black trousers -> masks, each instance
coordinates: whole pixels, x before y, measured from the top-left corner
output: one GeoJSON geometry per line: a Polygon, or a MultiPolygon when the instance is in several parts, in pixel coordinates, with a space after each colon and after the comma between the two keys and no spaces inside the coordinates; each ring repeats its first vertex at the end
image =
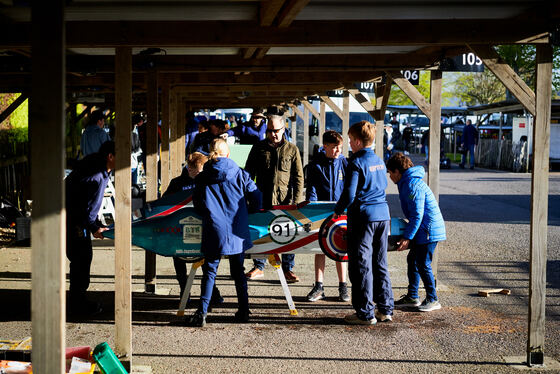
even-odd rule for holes
{"type": "Polygon", "coordinates": [[[70,284],[70,298],[77,300],[81,299],[85,299],[86,293],[90,283],[90,274],[93,251],[92,250],[91,234],[89,230],[70,224],[67,227],[67,240],[66,253],[67,257],[70,262],[70,272],[69,276],[70,284]]]}

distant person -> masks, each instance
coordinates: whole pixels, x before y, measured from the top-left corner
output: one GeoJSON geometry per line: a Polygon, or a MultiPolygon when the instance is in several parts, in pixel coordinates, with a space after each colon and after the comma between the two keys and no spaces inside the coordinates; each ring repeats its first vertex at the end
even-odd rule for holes
{"type": "Polygon", "coordinates": [[[102,110],[94,110],[89,116],[89,120],[88,125],[82,134],[80,144],[81,152],[83,157],[97,152],[102,144],[111,140],[108,133],[104,129],[106,116],[102,110]]]}
{"type": "Polygon", "coordinates": [[[139,137],[138,128],[143,125],[144,121],[143,117],[138,114],[132,116],[131,152],[131,161],[132,185],[138,184],[138,170],[139,162],[142,161],[142,154],[146,151],[141,148],[140,135],[139,137]]]}
{"type": "Polygon", "coordinates": [[[470,156],[470,169],[473,170],[475,162],[474,157],[474,151],[475,147],[478,143],[478,131],[472,124],[472,120],[467,120],[466,124],[463,129],[461,140],[461,144],[464,149],[461,159],[460,168],[464,168],[465,167],[467,152],[470,156]]]}
{"type": "MultiPolygon", "coordinates": [[[[167,189],[163,195],[164,197],[178,192],[185,191],[194,192],[195,186],[195,178],[202,172],[204,165],[208,160],[207,156],[198,152],[193,152],[187,156],[187,164],[183,169],[181,175],[171,180],[167,189]]],[[[186,261],[179,257],[174,256],[173,261],[176,274],[176,278],[180,287],[180,296],[184,293],[186,286],[187,278],[186,261]]],[[[211,304],[220,304],[224,302],[217,287],[214,288],[211,300],[211,304]]]]}
{"type": "Polygon", "coordinates": [[[248,215],[249,209],[256,212],[261,206],[261,196],[260,192],[248,173],[237,166],[235,162],[229,159],[229,147],[224,139],[218,138],[212,141],[210,149],[210,161],[205,164],[204,169],[197,177],[193,201],[195,210],[202,218],[202,234],[201,249],[205,260],[202,266],[203,274],[201,285],[201,292],[200,305],[188,322],[190,326],[202,327],[206,324],[206,317],[215,282],[216,273],[222,256],[229,256],[230,273],[235,283],[238,302],[238,309],[235,315],[235,321],[242,323],[248,322],[250,314],[247,287],[247,280],[244,274],[244,252],[253,246],[249,230],[248,215]]]}
{"type": "Polygon", "coordinates": [[[422,133],[421,142],[422,151],[425,155],[424,161],[425,165],[428,165],[429,155],[429,130],[426,130],[422,133]]]}
{"type": "Polygon", "coordinates": [[[210,149],[210,145],[214,139],[221,138],[227,138],[227,133],[229,126],[226,121],[221,120],[217,119],[213,119],[208,122],[208,131],[200,132],[196,135],[192,145],[192,152],[199,152],[204,154],[209,155],[210,149]]]}
{"type": "MultiPolygon", "coordinates": [[[[338,201],[343,190],[345,171],[348,164],[346,158],[341,154],[343,139],[341,135],[335,131],[329,130],[324,133],[322,140],[323,145],[322,149],[310,163],[307,168],[307,181],[306,196],[308,201],[338,201]]],[[[313,302],[325,298],[324,287],[323,288],[325,265],[325,254],[315,254],[315,283],[312,289],[307,296],[308,301],[313,302]]],[[[350,301],[346,280],[347,262],[337,262],[336,266],[339,282],[339,301],[350,301]]]]}
{"type": "Polygon", "coordinates": [[[195,112],[190,111],[186,114],[185,135],[185,146],[186,154],[190,153],[191,146],[196,136],[199,132],[199,126],[198,122],[195,118],[195,112]]]}
{"type": "Polygon", "coordinates": [[[77,163],[75,167],[65,180],[66,216],[66,254],[70,264],[69,279],[70,283],[69,296],[69,313],[74,314],[95,314],[101,311],[101,305],[92,301],[87,298],[87,292],[90,282],[90,273],[93,254],[92,248],[91,235],[99,239],[103,239],[103,232],[109,230],[98,220],[98,214],[101,207],[104,194],[111,172],[115,167],[115,144],[111,141],[107,141],[100,146],[98,152],[89,154],[77,163]]]}
{"type": "Polygon", "coordinates": [[[413,139],[413,130],[410,123],[407,123],[405,128],[403,130],[403,134],[404,148],[405,154],[408,154],[410,145],[413,139]]]}
{"type": "Polygon", "coordinates": [[[348,324],[372,325],[378,321],[385,322],[392,320],[394,301],[388,268],[387,255],[390,216],[385,191],[387,187],[387,180],[385,164],[371,148],[375,138],[375,126],[366,120],[352,125],[348,132],[351,147],[353,154],[348,161],[343,192],[335,207],[334,218],[338,218],[347,208],[347,248],[349,268],[349,277],[352,284],[352,304],[356,313],[347,315],[344,319],[348,324]]]}
{"type": "MultiPolygon", "coordinates": [[[[284,138],[285,124],[283,117],[278,115],[271,115],[267,124],[267,138],[253,145],[246,162],[245,169],[256,181],[257,186],[263,195],[263,208],[268,209],[275,205],[286,205],[297,204],[303,200],[304,181],[302,164],[298,147],[284,138]]],[[[295,262],[295,254],[282,254],[282,267],[287,283],[299,282],[299,277],[292,272],[295,262]]],[[[251,280],[264,277],[265,259],[253,259],[254,267],[245,275],[251,280]]]]}
{"type": "Polygon", "coordinates": [[[249,121],[228,130],[228,136],[236,136],[239,140],[240,144],[248,144],[253,145],[260,141],[265,139],[266,135],[266,117],[264,116],[264,112],[262,108],[254,108],[249,121]]]}
{"type": "Polygon", "coordinates": [[[431,265],[433,256],[438,242],[446,240],[445,224],[436,199],[434,195],[423,179],[426,170],[421,166],[414,166],[410,159],[401,153],[395,153],[386,164],[391,179],[398,187],[402,211],[409,221],[404,231],[403,238],[399,243],[398,252],[410,248],[407,258],[408,268],[408,292],[395,302],[396,307],[417,307],[417,311],[426,312],[441,309],[436,292],[436,286],[431,265]],[[418,292],[420,278],[423,282],[426,292],[426,299],[420,304],[418,292]]]}

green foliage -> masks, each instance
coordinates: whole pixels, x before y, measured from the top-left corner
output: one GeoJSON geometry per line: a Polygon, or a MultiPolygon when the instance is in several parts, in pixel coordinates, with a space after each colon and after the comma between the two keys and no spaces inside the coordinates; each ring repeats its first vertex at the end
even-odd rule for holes
{"type": "MultiPolygon", "coordinates": [[[[393,84],[391,88],[391,92],[388,104],[391,105],[415,105],[401,89],[397,85],[393,84]]],[[[424,97],[429,103],[430,97],[430,71],[420,71],[419,85],[415,86],[418,90],[424,97]]],[[[444,85],[442,89],[442,106],[448,106],[453,105],[452,103],[453,93],[447,90],[444,80],[444,85]]]]}
{"type": "Polygon", "coordinates": [[[25,100],[10,116],[10,122],[13,128],[23,128],[28,129],[29,117],[28,115],[29,111],[28,106],[29,100],[25,100]]]}
{"type": "Polygon", "coordinates": [[[452,84],[453,88],[453,94],[459,101],[459,105],[473,106],[483,104],[487,104],[501,101],[506,99],[505,88],[501,82],[487,69],[482,73],[453,73],[447,74],[451,79],[455,78],[452,84]]]}

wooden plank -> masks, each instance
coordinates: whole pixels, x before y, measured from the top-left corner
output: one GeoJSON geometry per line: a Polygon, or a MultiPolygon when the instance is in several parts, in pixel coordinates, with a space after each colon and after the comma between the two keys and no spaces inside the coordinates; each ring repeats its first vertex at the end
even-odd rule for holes
{"type": "Polygon", "coordinates": [[[531,216],[530,239],[530,270],[529,293],[529,319],[527,349],[527,362],[531,365],[542,365],[544,360],[546,288],[547,241],[548,223],[549,164],[550,138],[552,55],[552,49],[550,45],[537,45],[536,65],[537,78],[536,87],[536,115],[534,119],[533,134],[533,167],[531,187],[531,216]]]}
{"type": "MultiPolygon", "coordinates": [[[[440,150],[441,128],[441,101],[442,79],[442,71],[434,70],[430,72],[431,76],[430,97],[430,109],[431,109],[429,130],[428,165],[428,178],[427,176],[428,185],[434,194],[436,201],[439,201],[439,184],[440,174],[439,170],[440,162],[440,150]]],[[[437,286],[437,282],[439,251],[436,251],[433,256],[432,263],[432,269],[437,286]]]]}
{"type": "Polygon", "coordinates": [[[441,100],[442,78],[442,72],[435,70],[430,72],[431,76],[430,99],[430,106],[431,112],[430,117],[429,138],[429,147],[428,184],[434,194],[437,201],[439,201],[439,175],[440,153],[441,125],[441,100]]]}
{"type": "Polygon", "coordinates": [[[370,99],[357,89],[353,88],[348,88],[347,90],[362,107],[367,112],[375,119],[376,115],[375,111],[376,109],[371,102],[370,99]]]}
{"type": "Polygon", "coordinates": [[[295,114],[295,115],[299,116],[303,121],[304,119],[304,115],[302,111],[295,105],[293,104],[289,104],[289,105],[293,110],[295,114]]]}
{"type": "Polygon", "coordinates": [[[146,126],[146,151],[146,165],[144,165],[146,174],[146,202],[149,202],[157,200],[158,180],[157,169],[158,137],[157,124],[159,116],[158,105],[158,75],[156,71],[152,71],[146,76],[147,82],[147,123],[143,126],[146,126]]]}
{"type": "Polygon", "coordinates": [[[177,102],[177,132],[178,136],[177,159],[177,165],[178,175],[180,175],[182,171],[183,165],[186,160],[186,153],[185,148],[186,134],[185,130],[186,122],[186,104],[180,95],[178,95],[177,102]]]}
{"type": "Polygon", "coordinates": [[[65,134],[65,43],[64,2],[59,0],[48,2],[33,2],[32,11],[33,27],[33,57],[32,61],[33,83],[30,104],[30,139],[37,139],[41,141],[32,141],[31,154],[31,180],[32,198],[34,202],[31,229],[31,269],[32,273],[31,310],[33,353],[32,362],[35,373],[63,373],[65,366],[65,330],[66,314],[65,281],[66,217],[64,196],[65,134]]]}
{"type": "MultiPolygon", "coordinates": [[[[136,46],[164,48],[169,47],[236,47],[243,48],[284,47],[345,46],[443,45],[452,46],[468,44],[485,44],[490,40],[497,45],[517,43],[544,43],[548,41],[545,34],[549,31],[547,23],[536,18],[523,20],[523,27],[519,27],[519,20],[515,18],[498,20],[494,19],[479,19],[476,23],[469,19],[431,20],[428,28],[424,20],[301,20],[292,22],[289,27],[279,27],[261,26],[257,23],[244,20],[211,22],[207,21],[67,21],[67,46],[74,48],[136,46]]],[[[25,48],[30,46],[30,22],[11,23],[5,22],[0,25],[0,34],[5,36],[0,43],[0,48],[25,48]]]]}
{"type": "MultiPolygon", "coordinates": [[[[156,201],[158,197],[158,170],[157,166],[158,144],[158,127],[157,125],[159,116],[158,103],[158,74],[154,69],[147,74],[147,123],[143,126],[147,126],[146,130],[146,163],[145,167],[146,173],[146,202],[156,201]]],[[[145,292],[155,292],[155,285],[153,281],[156,271],[156,254],[145,250],[144,255],[145,259],[144,263],[145,267],[145,292]]]]}
{"type": "Polygon", "coordinates": [[[323,135],[326,129],[326,107],[325,103],[322,99],[320,102],[320,110],[319,131],[319,139],[322,145],[322,143],[323,135]]]}
{"type": "Polygon", "coordinates": [[[170,180],[177,176],[177,155],[178,151],[177,132],[177,92],[173,89],[171,89],[169,97],[170,101],[169,102],[169,176],[170,180]]]}
{"type": "Polygon", "coordinates": [[[126,356],[126,361],[130,361],[132,353],[132,307],[131,286],[132,282],[131,271],[132,266],[131,245],[131,163],[130,155],[131,143],[131,134],[130,121],[132,109],[132,49],[128,47],[120,47],[116,49],[115,67],[116,71],[115,82],[115,107],[116,111],[115,138],[116,165],[115,170],[115,286],[115,354],[126,356]]]}
{"type": "Polygon", "coordinates": [[[396,71],[387,71],[387,75],[390,76],[393,81],[414,103],[429,119],[431,115],[430,105],[424,97],[407,79],[403,77],[401,73],[396,71]]]}
{"type": "Polygon", "coordinates": [[[306,100],[303,100],[302,103],[307,110],[319,121],[320,121],[320,115],[318,111],[306,100]]]}
{"type": "Polygon", "coordinates": [[[270,0],[266,1],[261,1],[260,4],[259,14],[260,16],[260,26],[268,26],[272,25],[278,14],[285,2],[285,0],[270,0]]]}
{"type": "Polygon", "coordinates": [[[535,117],[535,93],[527,85],[503,59],[498,54],[491,45],[469,45],[472,51],[482,60],[486,67],[494,73],[494,74],[531,114],[535,117]]]}
{"type": "Polygon", "coordinates": [[[348,157],[349,150],[348,135],[349,125],[350,127],[349,120],[349,94],[346,89],[343,94],[343,106],[342,115],[343,113],[342,122],[342,131],[343,141],[342,154],[346,157],[348,157]]]}
{"type": "Polygon", "coordinates": [[[280,28],[289,27],[295,19],[297,15],[309,2],[309,0],[287,0],[285,4],[281,10],[275,21],[276,25],[280,28]]]}
{"type": "Polygon", "coordinates": [[[161,191],[166,191],[170,181],[169,162],[170,138],[169,134],[170,126],[170,90],[169,83],[163,80],[161,90],[161,106],[162,104],[161,113],[162,116],[161,121],[161,145],[160,158],[161,180],[161,191]]]}
{"type": "Polygon", "coordinates": [[[343,119],[344,115],[342,110],[327,96],[320,96],[320,99],[331,108],[332,111],[341,119],[343,119]]]}
{"type": "Polygon", "coordinates": [[[303,123],[303,165],[304,167],[308,164],[309,160],[309,124],[310,112],[308,107],[304,104],[303,123]]]}

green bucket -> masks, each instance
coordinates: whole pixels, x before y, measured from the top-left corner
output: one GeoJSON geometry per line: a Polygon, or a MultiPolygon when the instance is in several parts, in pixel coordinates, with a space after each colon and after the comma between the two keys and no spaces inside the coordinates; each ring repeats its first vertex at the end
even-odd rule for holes
{"type": "Polygon", "coordinates": [[[126,370],[110,347],[105,341],[96,346],[93,352],[92,356],[99,367],[104,374],[127,374],[126,370]]]}

